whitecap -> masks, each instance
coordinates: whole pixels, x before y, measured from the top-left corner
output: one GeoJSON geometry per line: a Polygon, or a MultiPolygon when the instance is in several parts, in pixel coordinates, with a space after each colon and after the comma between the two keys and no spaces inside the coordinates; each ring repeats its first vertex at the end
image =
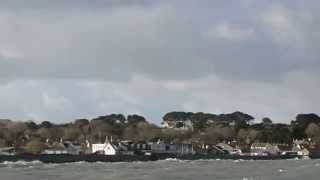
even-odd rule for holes
{"type": "Polygon", "coordinates": [[[278,172],[283,173],[283,172],[287,172],[287,170],[283,169],[278,169],[278,172]]]}
{"type": "Polygon", "coordinates": [[[243,180],[254,180],[254,178],[252,178],[244,177],[243,180]]]}
{"type": "Polygon", "coordinates": [[[179,161],[179,159],[175,158],[166,158],[165,161],[179,161]]]}

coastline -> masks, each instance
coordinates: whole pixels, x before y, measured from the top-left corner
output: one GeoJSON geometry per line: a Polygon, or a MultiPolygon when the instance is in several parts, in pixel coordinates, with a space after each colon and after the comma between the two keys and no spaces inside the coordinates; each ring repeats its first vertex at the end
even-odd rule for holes
{"type": "MultiPolygon", "coordinates": [[[[42,154],[40,155],[24,154],[19,155],[7,156],[0,156],[0,163],[7,162],[11,162],[24,161],[28,162],[35,161],[39,161],[45,163],[61,163],[84,162],[93,162],[91,163],[98,162],[134,162],[141,161],[139,162],[154,161],[163,160],[167,159],[188,160],[208,160],[212,159],[231,160],[274,160],[297,159],[303,159],[303,157],[295,155],[284,155],[262,156],[238,155],[219,155],[221,156],[213,155],[203,155],[199,154],[191,155],[184,155],[180,156],[171,154],[154,154],[149,156],[143,155],[111,155],[113,156],[92,154],[84,155],[70,155],[66,154],[56,155],[46,155],[42,154]]],[[[310,159],[319,159],[319,156],[311,156],[310,159]]]]}

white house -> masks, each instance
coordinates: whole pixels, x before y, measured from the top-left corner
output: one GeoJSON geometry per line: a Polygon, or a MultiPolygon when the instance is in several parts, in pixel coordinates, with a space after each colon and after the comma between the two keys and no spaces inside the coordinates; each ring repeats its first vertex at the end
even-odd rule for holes
{"type": "Polygon", "coordinates": [[[274,145],[269,143],[253,143],[250,148],[251,152],[251,154],[256,156],[259,155],[270,155],[268,154],[276,155],[280,153],[282,151],[280,150],[278,145],[274,145]]]}
{"type": "Polygon", "coordinates": [[[305,141],[300,141],[296,140],[295,142],[294,140],[294,147],[293,145],[292,151],[297,152],[298,155],[301,156],[309,156],[310,154],[309,150],[304,146],[307,146],[305,141]]]}
{"type": "Polygon", "coordinates": [[[112,143],[112,136],[110,142],[107,136],[106,139],[105,143],[101,144],[92,144],[92,153],[97,153],[107,155],[114,155],[119,154],[119,149],[117,145],[112,143]]]}
{"type": "Polygon", "coordinates": [[[111,142],[106,142],[102,144],[92,144],[92,153],[101,153],[105,155],[114,155],[118,154],[118,150],[117,146],[114,146],[116,145],[109,143],[111,142]]]}

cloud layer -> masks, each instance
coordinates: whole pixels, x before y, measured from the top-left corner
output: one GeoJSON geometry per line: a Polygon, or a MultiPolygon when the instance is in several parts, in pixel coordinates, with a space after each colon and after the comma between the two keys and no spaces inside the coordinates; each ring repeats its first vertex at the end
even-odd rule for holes
{"type": "Polygon", "coordinates": [[[0,0],[0,116],[6,118],[49,120],[61,122],[80,117],[88,117],[115,112],[132,113],[141,113],[154,122],[159,122],[164,112],[174,110],[203,111],[218,113],[240,110],[250,113],[258,117],[269,116],[277,121],[286,122],[294,118],[295,114],[301,112],[312,112],[319,113],[319,72],[320,65],[318,48],[320,43],[319,13],[316,8],[320,5],[317,1],[302,2],[297,0],[273,1],[255,1],[251,0],[231,1],[206,1],[198,2],[190,0],[184,1],[161,1],[157,2],[145,0],[123,1],[59,1],[47,1],[33,0],[27,2],[0,0]]]}

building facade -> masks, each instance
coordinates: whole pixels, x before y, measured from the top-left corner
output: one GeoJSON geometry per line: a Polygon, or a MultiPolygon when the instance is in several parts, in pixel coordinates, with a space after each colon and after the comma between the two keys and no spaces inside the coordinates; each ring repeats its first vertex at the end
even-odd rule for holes
{"type": "Polygon", "coordinates": [[[110,142],[106,142],[102,144],[92,144],[92,153],[97,153],[107,155],[115,155],[119,154],[118,147],[114,144],[113,144],[110,142]]]}

